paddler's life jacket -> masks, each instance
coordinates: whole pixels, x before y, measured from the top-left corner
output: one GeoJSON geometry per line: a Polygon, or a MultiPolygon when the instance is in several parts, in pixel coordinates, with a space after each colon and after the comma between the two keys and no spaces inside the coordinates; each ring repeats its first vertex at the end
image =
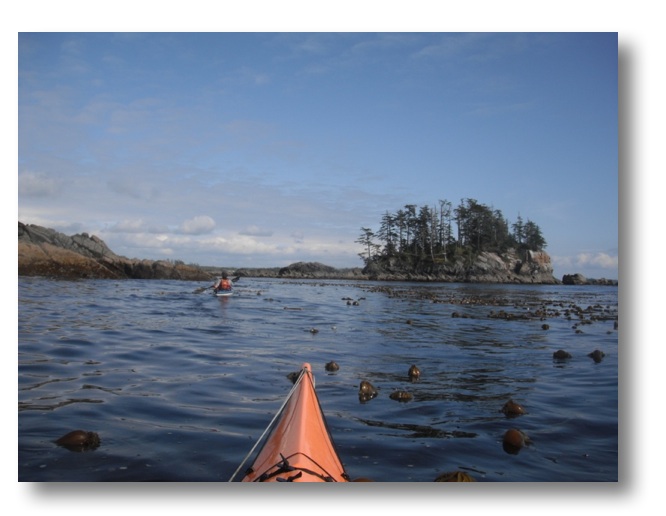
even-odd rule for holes
{"type": "Polygon", "coordinates": [[[232,285],[230,280],[228,279],[222,279],[220,282],[219,289],[222,290],[230,290],[232,289],[232,285]]]}

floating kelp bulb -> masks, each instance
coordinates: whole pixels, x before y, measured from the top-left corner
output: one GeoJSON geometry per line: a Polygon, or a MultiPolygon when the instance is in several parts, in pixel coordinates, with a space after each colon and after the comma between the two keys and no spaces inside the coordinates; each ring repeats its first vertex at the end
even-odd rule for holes
{"type": "Polygon", "coordinates": [[[412,400],[413,396],[412,394],[405,391],[393,391],[389,396],[391,399],[402,402],[406,402],[412,400]]]}
{"type": "Polygon", "coordinates": [[[94,432],[79,430],[75,430],[66,434],[54,442],[60,446],[62,446],[72,451],[83,451],[98,448],[101,442],[98,434],[94,432]]]}
{"type": "Polygon", "coordinates": [[[553,353],[553,357],[556,359],[567,359],[572,358],[571,354],[561,349],[553,353]]]}
{"type": "Polygon", "coordinates": [[[319,332],[320,331],[316,328],[311,328],[310,331],[310,333],[315,334],[319,332]]]}
{"type": "Polygon", "coordinates": [[[364,380],[360,382],[359,389],[359,401],[367,401],[376,397],[378,393],[374,386],[369,382],[364,380]]]}
{"type": "Polygon", "coordinates": [[[520,415],[525,414],[524,408],[519,404],[511,399],[505,403],[501,410],[505,415],[512,417],[520,415]]]}
{"type": "Polygon", "coordinates": [[[408,378],[409,376],[410,380],[414,381],[418,380],[421,374],[420,370],[416,365],[412,365],[409,369],[408,374],[408,378]]]}
{"type": "Polygon", "coordinates": [[[359,389],[359,393],[361,393],[365,394],[375,392],[376,394],[376,390],[374,387],[370,382],[364,380],[360,382],[359,389]]]}
{"type": "Polygon", "coordinates": [[[328,363],[325,366],[326,371],[332,372],[337,371],[339,370],[339,366],[336,362],[332,361],[328,363]]]}
{"type": "Polygon", "coordinates": [[[476,480],[468,474],[464,472],[460,471],[449,472],[440,474],[433,482],[476,482],[476,480]]]}
{"type": "Polygon", "coordinates": [[[605,353],[600,350],[597,349],[587,355],[590,357],[594,360],[595,363],[600,363],[605,356],[605,353]]]}
{"type": "Polygon", "coordinates": [[[521,449],[529,442],[529,439],[524,432],[515,428],[507,430],[503,438],[503,448],[505,452],[512,454],[518,454],[521,449]]]}

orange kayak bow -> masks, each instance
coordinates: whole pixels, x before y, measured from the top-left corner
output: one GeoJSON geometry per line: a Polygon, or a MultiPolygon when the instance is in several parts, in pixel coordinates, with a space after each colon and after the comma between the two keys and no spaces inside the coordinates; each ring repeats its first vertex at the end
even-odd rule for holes
{"type": "Polygon", "coordinates": [[[338,456],[316,393],[310,364],[305,363],[283,407],[276,417],[276,423],[260,450],[252,465],[246,472],[242,481],[247,482],[348,482],[349,478],[338,456]]]}

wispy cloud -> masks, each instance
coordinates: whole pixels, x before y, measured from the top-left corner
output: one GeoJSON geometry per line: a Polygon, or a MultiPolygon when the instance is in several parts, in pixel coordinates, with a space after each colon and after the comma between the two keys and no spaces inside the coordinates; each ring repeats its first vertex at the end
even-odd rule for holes
{"type": "Polygon", "coordinates": [[[121,196],[126,196],[138,200],[148,201],[158,198],[161,190],[158,184],[139,179],[134,179],[130,177],[120,177],[108,181],[107,183],[108,189],[112,192],[121,196]]]}
{"type": "Polygon", "coordinates": [[[528,111],[534,104],[534,102],[515,102],[513,103],[486,103],[475,107],[468,111],[467,114],[473,116],[485,117],[494,116],[501,116],[513,113],[528,111]]]}
{"type": "Polygon", "coordinates": [[[59,193],[61,189],[61,182],[57,179],[43,173],[36,173],[27,171],[18,174],[18,183],[19,195],[30,197],[50,197],[59,193]]]}
{"type": "Polygon", "coordinates": [[[618,265],[618,256],[612,256],[602,252],[598,253],[580,253],[575,258],[575,264],[582,267],[595,266],[607,269],[617,269],[618,265]]]}
{"type": "Polygon", "coordinates": [[[430,58],[445,59],[463,56],[467,59],[470,59],[488,51],[488,46],[479,44],[486,40],[489,36],[483,33],[456,33],[454,34],[446,34],[436,35],[435,41],[431,41],[423,46],[418,50],[412,53],[412,57],[417,59],[430,58]]]}
{"type": "Polygon", "coordinates": [[[214,219],[209,216],[204,215],[200,216],[197,216],[182,223],[179,228],[179,232],[184,234],[195,235],[207,234],[213,232],[216,226],[214,219]]]}
{"type": "Polygon", "coordinates": [[[557,269],[572,273],[588,270],[598,274],[609,274],[614,277],[617,277],[619,262],[618,256],[604,252],[584,252],[570,256],[563,256],[555,255],[551,257],[553,264],[557,269]]]}
{"type": "Polygon", "coordinates": [[[241,235],[247,236],[262,237],[268,237],[272,236],[274,232],[269,229],[263,229],[255,225],[251,225],[238,232],[241,235]]]}
{"type": "Polygon", "coordinates": [[[170,232],[167,226],[161,225],[156,225],[139,218],[140,219],[125,219],[101,229],[105,233],[136,234],[162,234],[170,232]]]}

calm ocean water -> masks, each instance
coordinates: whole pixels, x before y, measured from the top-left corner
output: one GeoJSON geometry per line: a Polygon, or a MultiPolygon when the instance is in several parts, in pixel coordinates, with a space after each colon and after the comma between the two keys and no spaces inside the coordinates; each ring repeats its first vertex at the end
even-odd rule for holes
{"type": "Polygon", "coordinates": [[[320,400],[341,458],[351,477],[368,477],[376,481],[432,482],[440,473],[462,469],[479,482],[617,482],[618,478],[618,287],[541,286],[304,281],[241,278],[234,298],[216,298],[208,293],[193,293],[202,284],[178,281],[101,280],[57,281],[40,278],[19,278],[18,316],[18,480],[39,482],[68,481],[227,481],[261,435],[292,386],[287,376],[305,362],[312,364],[320,400]],[[79,453],[59,446],[53,441],[76,428],[99,433],[100,447],[79,453]],[[523,430],[533,442],[515,454],[503,450],[503,434],[512,427],[523,430]],[[357,390],[361,380],[370,381],[380,392],[375,399],[360,403],[357,390]],[[527,414],[509,419],[500,409],[511,398],[525,407],[527,414]],[[397,389],[412,393],[411,402],[394,401],[388,396],[397,389]],[[407,370],[414,363],[423,371],[419,382],[408,382],[407,370]],[[553,351],[567,350],[573,358],[555,361],[553,351]],[[598,349],[606,354],[599,363],[586,355],[598,349]],[[333,359],[341,369],[331,374],[323,366],[333,359]]]}

